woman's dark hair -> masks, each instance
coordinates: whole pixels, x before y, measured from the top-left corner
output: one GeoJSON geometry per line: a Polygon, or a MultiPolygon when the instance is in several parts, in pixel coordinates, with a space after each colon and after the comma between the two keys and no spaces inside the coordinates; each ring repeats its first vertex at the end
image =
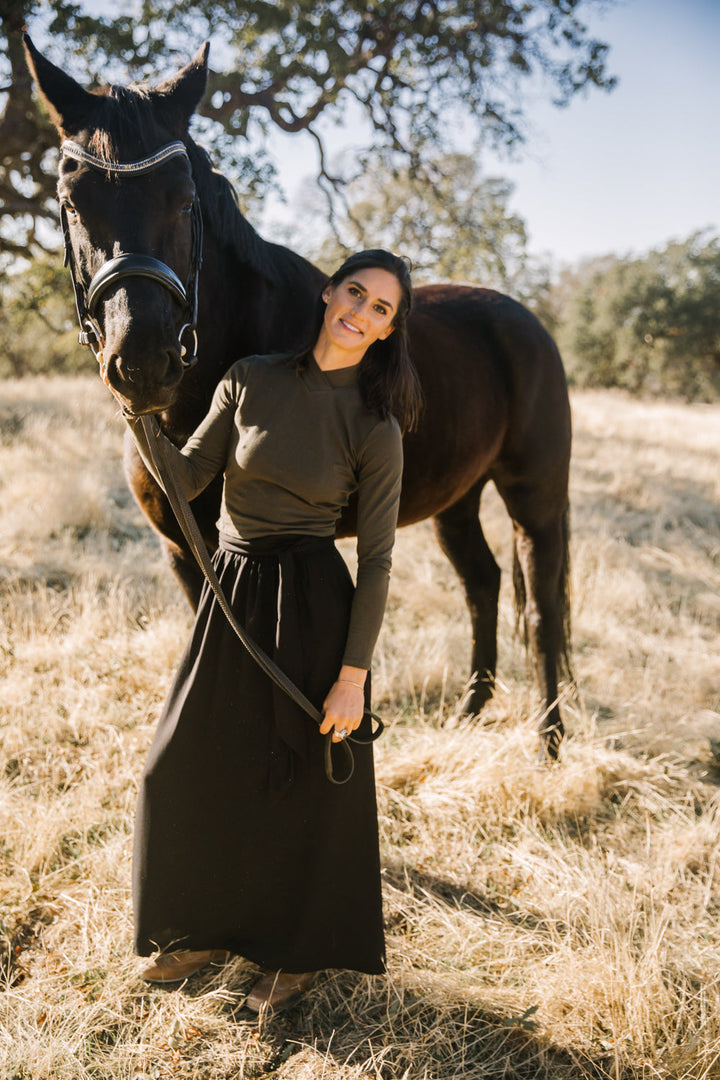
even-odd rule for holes
{"type": "MultiPolygon", "coordinates": [[[[410,357],[406,322],[412,305],[412,288],[409,260],[383,249],[369,249],[352,255],[336,270],[325,284],[322,291],[339,284],[354,272],[364,269],[382,269],[394,274],[401,288],[401,297],[393,321],[393,332],[384,340],[377,340],[368,349],[360,363],[358,371],[358,386],[365,405],[385,418],[391,414],[396,416],[403,431],[413,430],[417,424],[422,406],[422,393],[415,368],[410,357]]],[[[299,369],[306,365],[323,323],[326,302],[319,295],[312,342],[290,358],[291,365],[299,369]]]]}

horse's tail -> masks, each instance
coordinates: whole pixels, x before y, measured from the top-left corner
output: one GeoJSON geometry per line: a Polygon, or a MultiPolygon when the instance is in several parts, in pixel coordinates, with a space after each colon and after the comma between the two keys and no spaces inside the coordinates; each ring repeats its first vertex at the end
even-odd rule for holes
{"type": "MultiPolygon", "coordinates": [[[[571,601],[570,566],[570,509],[567,505],[561,519],[562,541],[562,558],[558,585],[559,625],[558,659],[561,672],[570,682],[574,681],[571,664],[571,601]]],[[[529,645],[526,615],[526,603],[527,597],[525,581],[517,552],[517,545],[513,547],[513,579],[516,625],[516,631],[521,632],[526,649],[529,645]]]]}

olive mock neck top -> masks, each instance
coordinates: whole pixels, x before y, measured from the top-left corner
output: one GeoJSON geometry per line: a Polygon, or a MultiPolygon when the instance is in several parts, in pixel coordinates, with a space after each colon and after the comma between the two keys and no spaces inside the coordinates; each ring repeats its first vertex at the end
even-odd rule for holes
{"type": "MultiPolygon", "coordinates": [[[[384,419],[364,406],[357,383],[357,366],[322,371],[311,354],[304,370],[289,368],[286,356],[257,356],[236,361],[218,384],[208,413],[181,450],[160,435],[188,499],[197,496],[220,471],[225,476],[218,528],[221,535],[239,539],[298,534],[333,537],[338,518],[353,492],[358,494],[357,535],[357,581],[343,663],[369,669],[385,608],[401,485],[402,447],[400,428],[394,417],[384,419]]],[[[155,475],[140,422],[128,422],[147,467],[155,475]]]]}

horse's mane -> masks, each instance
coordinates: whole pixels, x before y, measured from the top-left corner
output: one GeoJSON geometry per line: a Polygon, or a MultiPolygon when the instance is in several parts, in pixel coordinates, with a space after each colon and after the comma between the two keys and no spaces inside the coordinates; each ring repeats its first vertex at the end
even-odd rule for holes
{"type": "MultiPolygon", "coordinates": [[[[206,226],[214,235],[218,243],[232,251],[239,261],[273,283],[298,269],[293,265],[299,257],[288,251],[264,240],[242,214],[232,184],[213,167],[208,153],[187,135],[184,140],[189,156],[206,226]]],[[[156,147],[163,136],[155,111],[157,104],[153,98],[151,89],[142,85],[125,86],[107,85],[99,91],[92,117],[93,132],[89,140],[89,149],[106,160],[116,163],[120,158],[122,145],[140,139],[144,146],[156,147]]]]}
{"type": "Polygon", "coordinates": [[[243,215],[239,207],[236,194],[229,180],[213,167],[208,153],[188,136],[186,143],[197,191],[200,198],[205,223],[212,231],[219,242],[233,251],[240,261],[271,281],[278,280],[278,248],[264,240],[243,215]]]}

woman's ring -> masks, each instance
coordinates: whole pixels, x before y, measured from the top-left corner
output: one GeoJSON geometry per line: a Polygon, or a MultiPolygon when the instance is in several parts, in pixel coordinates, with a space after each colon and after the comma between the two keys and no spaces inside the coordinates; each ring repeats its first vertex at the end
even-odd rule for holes
{"type": "Polygon", "coordinates": [[[340,730],[335,730],[335,734],[340,740],[344,740],[348,737],[349,733],[348,729],[344,728],[340,730]]]}

